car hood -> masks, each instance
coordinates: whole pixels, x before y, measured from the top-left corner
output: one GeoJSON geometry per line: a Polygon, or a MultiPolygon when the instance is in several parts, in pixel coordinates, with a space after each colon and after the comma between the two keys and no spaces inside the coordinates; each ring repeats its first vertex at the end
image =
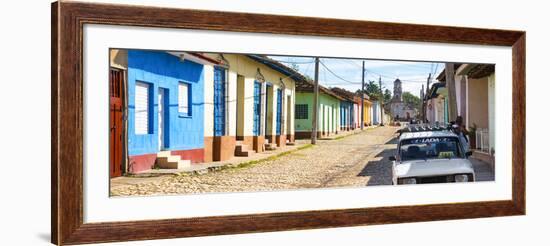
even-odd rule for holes
{"type": "Polygon", "coordinates": [[[469,160],[465,159],[429,159],[427,160],[420,160],[408,161],[400,163],[396,163],[394,170],[397,177],[413,177],[432,176],[447,175],[463,173],[474,173],[473,167],[469,160]]]}

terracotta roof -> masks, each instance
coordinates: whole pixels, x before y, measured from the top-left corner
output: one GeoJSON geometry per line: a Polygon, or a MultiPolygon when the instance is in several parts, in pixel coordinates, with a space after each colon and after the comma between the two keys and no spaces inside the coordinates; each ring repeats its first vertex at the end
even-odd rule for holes
{"type": "Polygon", "coordinates": [[[263,55],[248,55],[246,56],[250,58],[269,67],[274,70],[275,70],[296,81],[306,81],[309,79],[297,71],[285,65],[280,62],[263,55]]]}
{"type": "MultiPolygon", "coordinates": [[[[471,64],[473,67],[466,73],[470,79],[471,78],[476,79],[486,77],[495,72],[495,65],[493,64],[471,64]]],[[[438,75],[437,80],[443,82],[445,82],[445,69],[443,69],[441,73],[438,75]]],[[[454,65],[455,71],[463,64],[459,63],[455,63],[454,65]]]]}
{"type": "MultiPolygon", "coordinates": [[[[296,82],[295,85],[296,91],[303,92],[313,92],[314,82],[297,71],[275,60],[263,55],[247,55],[248,57],[269,67],[291,78],[296,82]]],[[[344,99],[327,88],[323,86],[319,85],[319,90],[320,92],[334,97],[338,99],[342,100],[344,99]]]]}
{"type": "Polygon", "coordinates": [[[467,72],[468,77],[471,78],[476,79],[486,77],[490,75],[495,72],[495,65],[493,64],[477,64],[467,72]]]}
{"type": "MultiPolygon", "coordinates": [[[[305,80],[307,81],[297,81],[295,85],[296,85],[296,91],[299,92],[308,92],[312,93],[314,88],[314,82],[310,80],[305,80]]],[[[319,90],[320,92],[334,97],[340,100],[349,100],[335,93],[329,89],[321,85],[319,85],[319,90]]]]}
{"type": "Polygon", "coordinates": [[[329,89],[334,93],[345,99],[345,100],[354,101],[354,97],[355,95],[354,93],[349,91],[342,88],[337,87],[333,87],[329,89]]]}
{"type": "MultiPolygon", "coordinates": [[[[445,82],[445,69],[443,69],[439,75],[438,75],[436,79],[441,82],[445,82]]],[[[455,71],[463,64],[460,63],[454,63],[454,67],[455,71]]]]}
{"type": "Polygon", "coordinates": [[[204,55],[203,53],[195,52],[186,52],[189,54],[198,58],[209,62],[215,64],[220,64],[220,61],[217,60],[204,55]]]}

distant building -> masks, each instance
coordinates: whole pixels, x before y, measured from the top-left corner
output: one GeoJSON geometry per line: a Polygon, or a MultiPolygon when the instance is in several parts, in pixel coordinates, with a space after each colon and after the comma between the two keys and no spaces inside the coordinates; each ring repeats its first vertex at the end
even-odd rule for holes
{"type": "Polygon", "coordinates": [[[393,96],[390,102],[390,113],[393,119],[398,120],[408,120],[414,118],[416,118],[418,113],[416,109],[411,105],[405,103],[402,98],[402,81],[398,79],[394,80],[393,96]]]}

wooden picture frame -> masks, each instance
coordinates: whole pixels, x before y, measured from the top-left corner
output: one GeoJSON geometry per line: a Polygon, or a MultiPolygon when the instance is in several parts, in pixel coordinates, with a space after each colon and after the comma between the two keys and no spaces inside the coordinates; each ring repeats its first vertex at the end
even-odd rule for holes
{"type": "Polygon", "coordinates": [[[209,11],[135,6],[82,3],[61,1],[52,4],[51,69],[52,110],[51,187],[52,242],[57,245],[170,238],[258,232],[397,223],[516,215],[525,215],[525,44],[525,32],[501,30],[347,20],[209,11]],[[206,217],[100,223],[84,223],[83,218],[83,41],[83,28],[85,24],[100,24],[151,27],[212,30],[281,34],[323,36],[368,39],[413,41],[443,43],[486,45],[512,47],[513,110],[512,131],[513,152],[512,157],[512,199],[495,201],[347,209],[206,217]]]}

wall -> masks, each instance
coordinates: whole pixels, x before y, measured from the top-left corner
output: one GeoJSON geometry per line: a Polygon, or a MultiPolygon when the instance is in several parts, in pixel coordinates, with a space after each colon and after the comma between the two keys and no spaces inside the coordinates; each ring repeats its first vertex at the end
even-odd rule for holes
{"type": "MultiPolygon", "coordinates": [[[[339,129],[340,125],[340,102],[338,99],[323,93],[319,93],[319,104],[318,123],[317,130],[320,132],[324,132],[335,133],[339,129]]],[[[296,104],[308,104],[308,119],[295,119],[295,130],[299,132],[312,132],[313,103],[313,93],[307,92],[296,92],[296,104]]]]}
{"type": "Polygon", "coordinates": [[[489,100],[488,105],[489,103],[489,137],[490,135],[489,144],[490,148],[495,148],[495,126],[496,128],[495,116],[496,112],[495,107],[495,74],[492,74],[492,75],[488,77],[488,91],[489,97],[488,95],[489,100]]]}
{"type": "Polygon", "coordinates": [[[347,101],[340,101],[340,126],[346,128],[342,130],[349,130],[352,126],[352,122],[353,118],[352,113],[353,115],[353,105],[351,102],[347,101]]]}
{"type": "MultiPolygon", "coordinates": [[[[283,95],[293,97],[294,93],[295,81],[289,78],[285,75],[270,68],[243,55],[231,54],[224,54],[224,58],[228,61],[229,65],[228,74],[227,99],[227,107],[226,122],[227,130],[226,135],[236,136],[237,132],[237,117],[236,113],[237,107],[237,80],[239,75],[243,76],[244,80],[244,99],[242,107],[246,110],[243,111],[244,117],[243,125],[239,132],[245,136],[253,136],[253,111],[248,109],[253,109],[254,83],[259,67],[261,73],[264,77],[266,82],[270,83],[273,89],[270,97],[274,98],[277,89],[283,88],[283,84],[279,81],[282,77],[285,84],[283,95]]],[[[275,128],[271,129],[273,133],[267,132],[263,125],[265,114],[265,94],[262,98],[262,120],[263,132],[269,135],[275,133],[275,128]]],[[[205,116],[213,115],[213,107],[206,107],[205,116]]],[[[205,87],[207,90],[206,95],[211,94],[209,88],[213,88],[213,81],[211,87],[207,85],[211,82],[207,81],[205,87]]],[[[219,54],[205,54],[214,59],[219,58],[219,54]]],[[[276,104],[269,103],[270,112],[275,110],[276,104]]],[[[271,124],[275,123],[275,117],[269,117],[271,124]]],[[[292,134],[294,129],[285,129],[284,133],[290,132],[292,134]]],[[[283,113],[287,115],[286,107],[282,107],[283,113]]],[[[211,131],[207,130],[208,137],[213,135],[211,131]]],[[[290,113],[293,119],[294,117],[293,108],[290,113]]],[[[263,93],[265,93],[265,84],[264,87],[263,93]]],[[[286,119],[282,121],[285,123],[286,119]]]]}
{"type": "Polygon", "coordinates": [[[372,124],[371,118],[371,114],[372,102],[365,100],[364,107],[364,123],[369,125],[372,124]]]}
{"type": "Polygon", "coordinates": [[[121,69],[126,70],[127,70],[128,64],[128,54],[127,50],[113,49],[111,49],[109,54],[110,62],[110,66],[121,69]]]}
{"type": "Polygon", "coordinates": [[[373,117],[373,124],[377,125],[381,123],[381,109],[380,105],[378,101],[373,101],[373,111],[372,109],[373,117]]]}
{"type": "Polygon", "coordinates": [[[128,97],[129,111],[128,123],[129,145],[129,156],[156,153],[158,150],[158,130],[157,104],[158,100],[157,95],[159,87],[167,89],[169,102],[168,121],[168,130],[165,130],[169,136],[166,140],[167,150],[186,150],[203,148],[204,125],[203,98],[203,66],[199,64],[189,61],[181,62],[178,57],[169,54],[165,52],[161,52],[130,50],[128,54],[128,97]],[[149,117],[154,119],[150,123],[153,123],[152,130],[149,134],[139,135],[135,135],[135,85],[136,81],[146,82],[153,86],[152,93],[153,110],[149,117]],[[191,84],[191,117],[180,116],[178,110],[178,85],[180,81],[191,84]]]}
{"type": "Polygon", "coordinates": [[[488,89],[489,87],[487,78],[483,78],[479,79],[468,79],[468,99],[467,108],[468,114],[465,120],[468,127],[472,127],[475,122],[478,128],[488,128],[488,119],[489,111],[488,98],[489,94],[488,89]]]}

